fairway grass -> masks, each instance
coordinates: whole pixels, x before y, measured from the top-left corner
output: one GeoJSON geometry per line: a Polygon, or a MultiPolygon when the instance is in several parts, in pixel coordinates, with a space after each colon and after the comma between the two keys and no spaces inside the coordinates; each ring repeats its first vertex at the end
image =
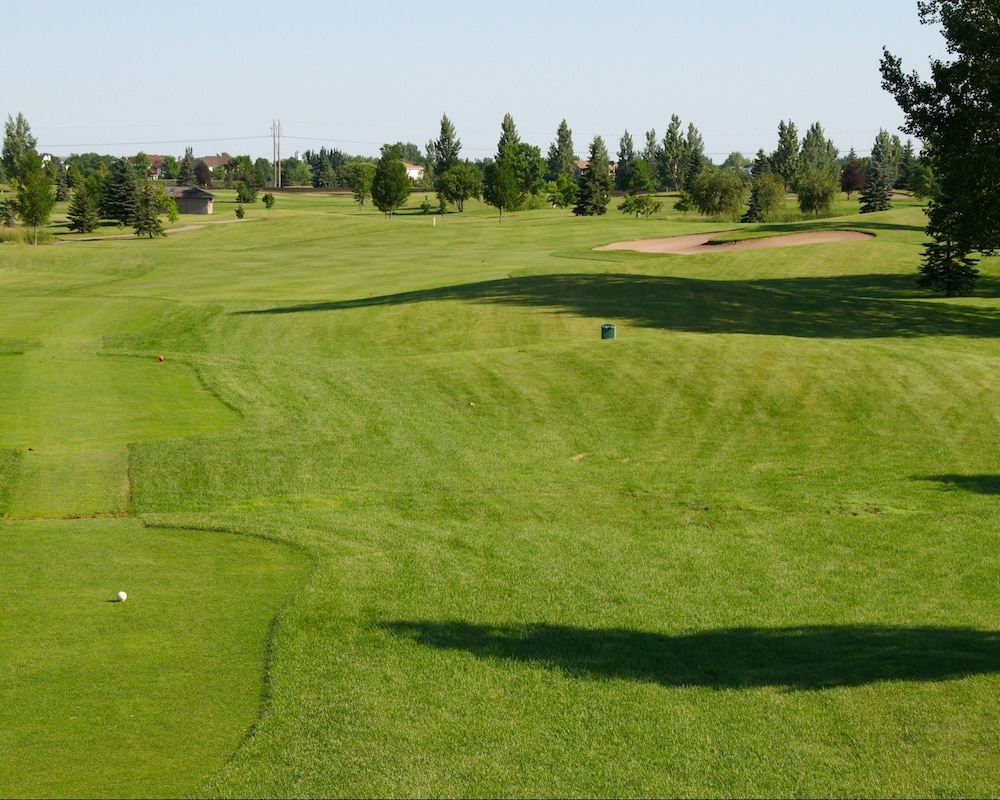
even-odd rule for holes
{"type": "Polygon", "coordinates": [[[390,221],[339,196],[281,196],[271,213],[251,206],[243,225],[210,225],[155,241],[115,240],[1,248],[0,285],[9,289],[11,311],[0,326],[0,507],[4,641],[0,757],[0,795],[415,796],[996,796],[1000,737],[999,463],[1000,295],[996,260],[985,260],[977,297],[945,300],[915,290],[924,215],[911,203],[886,213],[740,229],[742,235],[842,228],[874,233],[874,240],[686,256],[593,250],[611,242],[731,229],[734,224],[611,216],[584,220],[554,209],[504,216],[472,202],[464,214],[402,213],[390,221]],[[112,681],[110,655],[128,648],[128,683],[112,681]],[[615,323],[617,339],[601,340],[602,324],[615,323]],[[126,604],[107,603],[119,588],[131,593],[126,604]]]}

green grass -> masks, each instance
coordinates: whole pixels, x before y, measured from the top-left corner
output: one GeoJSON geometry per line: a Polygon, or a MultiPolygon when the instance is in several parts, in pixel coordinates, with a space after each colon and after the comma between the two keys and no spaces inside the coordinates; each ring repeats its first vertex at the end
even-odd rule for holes
{"type": "MultiPolygon", "coordinates": [[[[497,216],[479,203],[437,219],[410,209],[390,221],[341,197],[280,196],[271,213],[252,205],[243,224],[210,225],[153,242],[125,239],[4,249],[0,275],[8,309],[0,328],[0,494],[5,640],[0,666],[6,710],[34,703],[31,717],[8,711],[0,728],[1,795],[191,794],[213,796],[805,796],[996,795],[1000,684],[997,377],[1000,358],[997,261],[985,261],[978,296],[944,301],[915,290],[923,214],[912,203],[883,214],[752,227],[763,234],[846,227],[876,233],[874,241],[679,256],[591,250],[610,241],[733,228],[690,217],[578,219],[555,209],[497,216]],[[96,713],[65,723],[85,688],[91,698],[113,695],[135,743],[127,753],[96,713]],[[119,620],[142,626],[130,658],[135,682],[113,689],[94,681],[123,640],[119,620]],[[89,645],[72,669],[57,653],[83,637],[89,645]],[[105,603],[134,574],[134,603],[105,603]],[[198,589],[211,577],[224,588],[202,604],[198,589]],[[616,323],[618,339],[600,340],[604,322],[616,323]],[[36,596],[51,597],[38,624],[36,596]],[[155,674],[161,696],[141,691],[155,674]]],[[[223,195],[210,222],[231,217],[223,195]]]]}

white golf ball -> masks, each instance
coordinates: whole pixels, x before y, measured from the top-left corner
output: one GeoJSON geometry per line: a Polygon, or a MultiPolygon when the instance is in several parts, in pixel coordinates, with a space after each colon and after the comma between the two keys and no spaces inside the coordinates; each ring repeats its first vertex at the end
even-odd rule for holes
{"type": "Polygon", "coordinates": [[[119,591],[116,596],[119,602],[123,602],[127,600],[127,593],[124,591],[119,591]]]}

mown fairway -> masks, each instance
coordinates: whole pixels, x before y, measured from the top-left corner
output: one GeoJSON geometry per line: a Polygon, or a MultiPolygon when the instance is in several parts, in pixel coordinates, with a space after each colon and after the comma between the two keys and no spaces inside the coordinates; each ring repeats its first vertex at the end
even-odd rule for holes
{"type": "MultiPolygon", "coordinates": [[[[901,796],[995,796],[1000,790],[1000,541],[997,502],[1000,491],[1000,264],[986,260],[977,297],[944,301],[914,289],[924,218],[918,207],[778,228],[851,227],[877,234],[872,241],[678,256],[592,251],[606,242],[735,227],[672,219],[579,218],[555,209],[497,217],[482,206],[443,218],[358,212],[347,197],[281,197],[270,215],[255,206],[243,224],[213,224],[157,241],[119,240],[0,248],[0,599],[0,795],[419,796],[901,796]],[[617,325],[617,340],[600,340],[605,322],[617,325]],[[124,605],[106,602],[122,587],[131,593],[124,605]]],[[[215,220],[231,219],[235,205],[219,201],[215,220]]]]}

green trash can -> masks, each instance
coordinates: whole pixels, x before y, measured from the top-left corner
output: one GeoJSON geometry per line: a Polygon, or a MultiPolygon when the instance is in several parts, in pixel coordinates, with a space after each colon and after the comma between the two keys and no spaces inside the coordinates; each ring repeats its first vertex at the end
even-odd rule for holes
{"type": "Polygon", "coordinates": [[[601,328],[601,339],[616,339],[616,328],[614,324],[603,324],[601,328]]]}

